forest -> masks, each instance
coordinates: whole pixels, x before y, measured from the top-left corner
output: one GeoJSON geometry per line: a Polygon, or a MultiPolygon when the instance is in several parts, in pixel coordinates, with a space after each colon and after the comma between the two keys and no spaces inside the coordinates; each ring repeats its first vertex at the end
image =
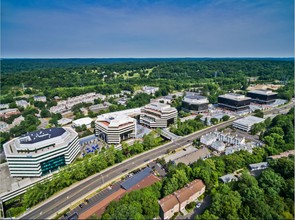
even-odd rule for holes
{"type": "MultiPolygon", "coordinates": [[[[28,94],[43,94],[49,98],[51,98],[57,95],[64,98],[90,92],[98,92],[104,94],[109,94],[116,93],[122,89],[131,90],[138,86],[149,85],[159,86],[164,90],[170,91],[184,89],[190,87],[204,86],[207,91],[213,91],[217,92],[211,98],[214,103],[216,96],[224,91],[235,89],[245,89],[249,83],[249,77],[256,77],[257,82],[273,82],[277,80],[284,84],[294,81],[294,61],[289,59],[276,60],[256,59],[258,60],[247,59],[183,59],[153,59],[117,60],[105,62],[96,59],[90,60],[85,59],[53,60],[8,60],[4,59],[1,63],[2,70],[1,85],[1,89],[2,93],[1,97],[2,103],[10,102],[13,97],[28,94]],[[215,89],[220,87],[219,92],[215,89]]],[[[289,85],[294,88],[292,83],[289,85]]]]}

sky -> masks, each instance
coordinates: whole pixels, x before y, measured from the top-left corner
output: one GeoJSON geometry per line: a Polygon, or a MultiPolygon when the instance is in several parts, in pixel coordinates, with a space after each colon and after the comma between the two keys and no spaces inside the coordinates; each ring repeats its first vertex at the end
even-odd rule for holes
{"type": "Polygon", "coordinates": [[[103,58],[132,57],[136,58],[147,57],[294,57],[294,0],[166,0],[158,1],[152,0],[25,0],[1,0],[1,58],[103,58]]]}

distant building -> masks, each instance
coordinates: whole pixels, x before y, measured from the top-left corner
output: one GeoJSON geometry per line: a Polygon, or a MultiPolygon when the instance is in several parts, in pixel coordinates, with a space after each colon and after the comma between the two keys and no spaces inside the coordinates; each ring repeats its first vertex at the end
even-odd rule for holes
{"type": "Polygon", "coordinates": [[[244,95],[232,93],[227,94],[218,96],[218,104],[220,107],[234,111],[241,111],[249,108],[250,102],[251,102],[251,98],[247,97],[244,95]]]}
{"type": "Polygon", "coordinates": [[[186,111],[197,112],[203,112],[208,110],[208,106],[209,102],[207,98],[196,93],[190,93],[186,95],[185,95],[182,101],[182,109],[186,111]]]}
{"type": "Polygon", "coordinates": [[[107,114],[99,115],[95,123],[95,130],[96,136],[97,136],[106,142],[110,144],[120,144],[120,142],[129,138],[135,138],[136,132],[136,119],[130,117],[124,114],[117,114],[111,113],[113,114],[107,114]]]}
{"type": "Polygon", "coordinates": [[[99,104],[93,105],[89,107],[89,110],[95,113],[97,113],[102,110],[107,110],[111,104],[106,102],[102,103],[104,104],[99,104]]]}
{"type": "Polygon", "coordinates": [[[263,122],[265,119],[253,116],[247,116],[247,117],[239,119],[233,122],[233,127],[244,131],[248,132],[252,129],[253,125],[263,122]]]}
{"type": "Polygon", "coordinates": [[[30,104],[25,100],[18,100],[16,101],[15,101],[17,106],[20,107],[27,108],[30,104]]]}
{"type": "Polygon", "coordinates": [[[153,95],[160,89],[157,87],[146,86],[142,87],[143,94],[144,93],[145,93],[149,95],[153,95]]]}
{"type": "Polygon", "coordinates": [[[176,108],[172,107],[169,105],[161,103],[151,103],[141,108],[140,121],[140,123],[146,125],[151,128],[163,128],[167,127],[171,124],[175,124],[177,117],[177,112],[176,108]]]}
{"type": "Polygon", "coordinates": [[[245,151],[249,151],[247,152],[251,153],[253,152],[253,148],[258,147],[250,143],[246,143],[248,144],[236,145],[229,147],[228,146],[225,150],[225,155],[228,155],[238,151],[244,150],[245,151]]]}
{"type": "Polygon", "coordinates": [[[225,175],[218,178],[224,183],[233,182],[231,181],[236,181],[239,179],[233,174],[229,174],[225,175]]]}
{"type": "Polygon", "coordinates": [[[213,142],[217,141],[221,141],[228,144],[237,145],[241,145],[245,143],[245,138],[243,137],[239,137],[235,135],[232,135],[221,132],[215,131],[216,132],[211,132],[207,134],[201,136],[200,141],[201,143],[206,145],[209,146],[213,144],[213,142]]]}
{"type": "Polygon", "coordinates": [[[9,104],[0,104],[0,109],[5,109],[9,108],[9,104]]]}
{"type": "Polygon", "coordinates": [[[71,123],[73,120],[68,118],[63,118],[57,121],[60,126],[63,126],[71,123]]]}
{"type": "Polygon", "coordinates": [[[261,90],[255,90],[249,91],[247,92],[247,96],[252,98],[252,101],[257,103],[264,104],[269,104],[275,102],[275,100],[277,97],[277,93],[270,90],[265,90],[259,89],[261,90]]]}
{"type": "Polygon", "coordinates": [[[6,122],[0,121],[0,132],[5,132],[9,130],[9,126],[6,122]]]}
{"type": "Polygon", "coordinates": [[[262,170],[268,168],[268,162],[260,162],[262,163],[250,164],[249,165],[251,171],[262,170]]]}
{"type": "Polygon", "coordinates": [[[82,118],[75,120],[72,122],[74,128],[75,127],[83,127],[81,126],[86,125],[87,128],[90,128],[91,126],[91,122],[94,120],[88,117],[83,117],[85,118],[82,118]]]}
{"type": "Polygon", "coordinates": [[[202,180],[198,179],[195,180],[189,183],[184,187],[165,197],[158,201],[160,208],[160,215],[161,219],[169,219],[177,212],[183,212],[185,208],[185,206],[192,202],[196,201],[205,191],[206,186],[205,185],[202,180]]]}
{"type": "Polygon", "coordinates": [[[221,141],[216,141],[212,143],[211,148],[212,148],[217,151],[219,152],[223,152],[225,149],[225,144],[221,141]]]}
{"type": "Polygon", "coordinates": [[[8,109],[0,110],[0,118],[6,118],[4,119],[8,118],[13,115],[21,114],[19,110],[16,108],[12,108],[14,109],[8,109]]]}
{"type": "Polygon", "coordinates": [[[173,162],[176,164],[183,163],[187,165],[191,164],[195,162],[200,159],[205,159],[209,157],[211,155],[209,151],[206,147],[204,147],[200,149],[191,153],[185,155],[174,160],[173,162]]]}
{"type": "Polygon", "coordinates": [[[46,96],[34,96],[34,101],[45,102],[47,101],[46,96]]]}
{"type": "Polygon", "coordinates": [[[58,169],[60,167],[71,163],[80,152],[80,147],[78,141],[78,134],[71,128],[50,128],[28,133],[5,143],[3,147],[8,164],[9,170],[12,177],[39,177],[58,169]]]}

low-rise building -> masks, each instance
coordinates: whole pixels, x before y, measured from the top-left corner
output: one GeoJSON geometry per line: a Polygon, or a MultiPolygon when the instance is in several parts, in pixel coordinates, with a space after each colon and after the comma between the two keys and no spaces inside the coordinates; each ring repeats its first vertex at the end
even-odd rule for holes
{"type": "Polygon", "coordinates": [[[239,119],[233,122],[233,127],[239,129],[243,131],[249,132],[252,128],[253,125],[263,122],[265,119],[253,116],[247,116],[247,117],[239,119]]]}
{"type": "Polygon", "coordinates": [[[0,109],[5,109],[9,108],[9,104],[0,104],[0,109]]]}
{"type": "Polygon", "coordinates": [[[15,102],[18,107],[20,107],[27,108],[30,104],[25,100],[16,100],[15,102]]]}
{"type": "Polygon", "coordinates": [[[106,102],[102,103],[104,104],[99,104],[93,105],[89,107],[89,110],[95,113],[97,113],[102,110],[106,110],[113,104],[106,102]]]}
{"type": "Polygon", "coordinates": [[[144,93],[145,93],[149,95],[153,95],[160,89],[157,87],[146,86],[142,87],[143,94],[144,93]]]}
{"type": "Polygon", "coordinates": [[[61,118],[61,119],[57,121],[60,126],[63,126],[71,123],[73,120],[68,118],[61,118]]]}
{"type": "Polygon", "coordinates": [[[189,183],[184,187],[165,197],[158,201],[158,202],[160,206],[160,215],[161,219],[169,219],[177,212],[183,212],[186,206],[187,205],[192,202],[196,201],[205,191],[206,186],[205,185],[202,180],[198,179],[195,180],[189,183]]]}
{"type": "Polygon", "coordinates": [[[191,164],[195,162],[200,159],[205,159],[209,157],[211,155],[208,149],[209,148],[204,147],[200,149],[191,153],[185,155],[178,158],[173,161],[176,164],[183,163],[187,165],[191,164]]]}
{"type": "Polygon", "coordinates": [[[124,114],[119,114],[109,113],[111,114],[107,114],[99,115],[95,123],[95,130],[96,136],[97,136],[104,141],[110,144],[120,144],[120,142],[129,138],[135,138],[136,132],[136,119],[130,117],[124,114]]]}
{"type": "Polygon", "coordinates": [[[221,141],[216,141],[212,143],[211,148],[219,152],[223,152],[225,149],[225,144],[221,141]]]}
{"type": "Polygon", "coordinates": [[[5,118],[5,119],[10,117],[12,115],[16,115],[21,114],[19,110],[16,108],[12,108],[14,109],[8,109],[0,110],[0,118],[5,118]]]}
{"type": "Polygon", "coordinates": [[[239,145],[235,145],[231,147],[227,147],[225,150],[225,155],[228,155],[238,151],[244,150],[245,151],[249,151],[247,152],[252,153],[254,147],[255,148],[256,146],[250,143],[246,143],[248,144],[239,145]]]}
{"type": "Polygon", "coordinates": [[[242,111],[248,109],[251,102],[251,98],[244,95],[232,93],[227,94],[218,96],[218,105],[222,108],[228,109],[234,111],[242,111]]]}
{"type": "Polygon", "coordinates": [[[0,132],[5,132],[9,130],[9,126],[6,122],[0,121],[0,132]]]}
{"type": "Polygon", "coordinates": [[[209,134],[202,135],[200,139],[200,141],[201,143],[206,145],[209,146],[213,144],[217,139],[217,137],[215,133],[207,133],[209,134]]]}
{"type": "Polygon", "coordinates": [[[63,128],[50,128],[28,133],[22,136],[13,139],[4,144],[3,148],[7,160],[10,173],[12,177],[39,177],[58,169],[60,167],[71,163],[80,152],[80,146],[78,142],[78,134],[71,128],[65,127],[63,128]]]}
{"type": "Polygon", "coordinates": [[[177,117],[177,109],[166,104],[160,103],[151,103],[141,108],[140,121],[140,123],[145,125],[151,128],[163,128],[167,127],[171,124],[175,124],[177,117]]]}
{"type": "Polygon", "coordinates": [[[238,178],[233,174],[227,174],[218,178],[224,183],[226,183],[234,181],[238,181],[238,178]]]}
{"type": "Polygon", "coordinates": [[[232,135],[221,132],[215,131],[216,132],[211,132],[207,134],[201,136],[200,141],[201,143],[206,145],[209,146],[213,144],[213,142],[217,141],[221,141],[228,144],[235,145],[241,145],[245,143],[245,138],[243,137],[239,137],[236,135],[232,135]]]}
{"type": "Polygon", "coordinates": [[[34,101],[45,102],[47,101],[46,96],[34,96],[34,101]]]}
{"type": "Polygon", "coordinates": [[[198,113],[203,112],[208,110],[208,106],[209,102],[207,98],[196,93],[189,93],[184,96],[182,102],[182,109],[186,111],[189,111],[198,113]]]}
{"type": "Polygon", "coordinates": [[[277,93],[270,90],[266,90],[258,89],[259,90],[255,90],[249,91],[247,92],[247,96],[252,98],[252,101],[261,104],[269,104],[275,102],[275,101],[277,97],[277,93]]]}
{"type": "Polygon", "coordinates": [[[87,128],[90,128],[91,126],[91,122],[94,120],[88,117],[83,117],[85,118],[81,118],[73,121],[72,123],[73,127],[83,127],[81,126],[86,125],[87,128]]]}
{"type": "Polygon", "coordinates": [[[262,163],[250,164],[249,165],[251,171],[262,170],[268,168],[268,162],[260,162],[262,163]]]}

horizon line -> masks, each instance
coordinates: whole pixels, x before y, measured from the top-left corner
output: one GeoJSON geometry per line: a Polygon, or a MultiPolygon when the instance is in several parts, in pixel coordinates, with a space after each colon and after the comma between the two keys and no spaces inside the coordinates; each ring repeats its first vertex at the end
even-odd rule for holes
{"type": "Polygon", "coordinates": [[[253,58],[280,58],[284,59],[286,58],[290,58],[294,59],[294,55],[293,57],[291,56],[227,56],[221,57],[216,56],[208,57],[210,56],[205,56],[203,57],[1,57],[0,59],[209,59],[228,59],[253,58]]]}

